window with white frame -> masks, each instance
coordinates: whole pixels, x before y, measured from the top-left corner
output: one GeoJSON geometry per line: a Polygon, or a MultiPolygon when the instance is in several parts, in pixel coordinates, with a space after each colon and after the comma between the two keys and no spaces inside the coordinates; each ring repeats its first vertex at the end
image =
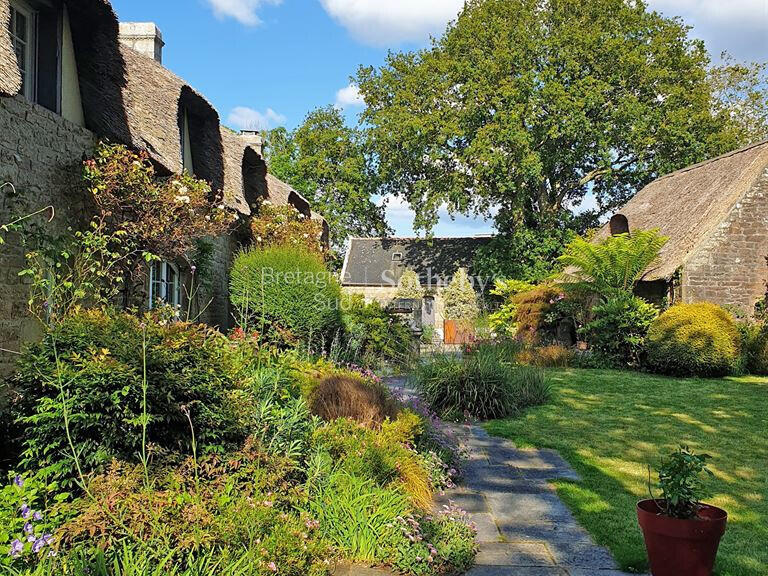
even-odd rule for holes
{"type": "Polygon", "coordinates": [[[36,48],[37,44],[36,33],[36,13],[29,5],[18,0],[12,0],[10,8],[9,30],[11,42],[15,52],[22,81],[21,93],[30,101],[36,101],[36,48]]]}
{"type": "Polygon", "coordinates": [[[149,308],[152,309],[160,302],[173,306],[177,306],[181,304],[181,286],[179,270],[174,264],[167,262],[155,262],[150,266],[149,275],[149,308]]]}

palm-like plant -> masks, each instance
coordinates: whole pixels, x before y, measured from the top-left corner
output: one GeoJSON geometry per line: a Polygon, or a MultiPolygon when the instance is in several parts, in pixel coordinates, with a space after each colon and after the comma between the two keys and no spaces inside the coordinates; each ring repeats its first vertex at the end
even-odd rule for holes
{"type": "Polygon", "coordinates": [[[622,234],[611,236],[599,243],[592,243],[579,237],[569,243],[559,260],[565,267],[564,278],[570,287],[608,299],[632,290],[643,274],[658,258],[660,250],[668,242],[668,237],[662,236],[657,228],[650,230],[637,230],[629,234],[622,234]]]}

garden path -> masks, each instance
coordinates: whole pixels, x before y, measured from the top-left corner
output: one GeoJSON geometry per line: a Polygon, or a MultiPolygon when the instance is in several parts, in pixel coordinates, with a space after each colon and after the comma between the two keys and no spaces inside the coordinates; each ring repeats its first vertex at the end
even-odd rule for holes
{"type": "MultiPolygon", "coordinates": [[[[506,440],[491,436],[479,425],[445,424],[453,433],[468,458],[463,467],[464,477],[462,485],[435,498],[437,509],[450,502],[465,510],[478,529],[477,539],[479,548],[475,566],[466,576],[623,576],[608,550],[595,544],[558,497],[549,480],[560,478],[579,480],[578,476],[557,452],[549,450],[523,450],[506,440]]],[[[406,385],[405,378],[389,378],[386,382],[389,387],[406,396],[416,393],[406,385]]]]}

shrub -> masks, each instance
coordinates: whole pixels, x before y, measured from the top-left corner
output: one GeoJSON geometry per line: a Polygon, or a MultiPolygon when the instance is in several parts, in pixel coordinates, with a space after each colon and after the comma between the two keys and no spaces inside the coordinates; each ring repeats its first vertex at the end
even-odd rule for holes
{"type": "Polygon", "coordinates": [[[420,299],[424,297],[424,290],[421,285],[419,275],[411,269],[406,269],[403,273],[398,282],[396,294],[396,298],[409,299],[420,299]]]}
{"type": "Polygon", "coordinates": [[[312,412],[328,422],[340,418],[348,418],[367,426],[379,426],[388,418],[395,418],[397,414],[397,407],[395,402],[383,385],[368,383],[359,378],[347,376],[331,376],[322,380],[312,391],[309,397],[309,405],[312,412]]]}
{"type": "Polygon", "coordinates": [[[504,357],[508,354],[503,348],[491,345],[480,345],[462,358],[448,354],[438,355],[418,367],[413,374],[414,382],[431,406],[439,413],[452,418],[467,416],[483,419],[502,418],[530,405],[541,403],[546,396],[546,385],[540,371],[514,366],[504,357]]]}
{"type": "Polygon", "coordinates": [[[514,321],[517,326],[516,336],[530,342],[537,342],[554,339],[557,323],[550,315],[556,303],[566,297],[559,288],[548,284],[542,284],[530,290],[519,293],[512,297],[511,304],[514,308],[514,321]]]}
{"type": "Polygon", "coordinates": [[[188,452],[190,448],[190,425],[182,409],[188,409],[197,432],[197,441],[202,449],[211,449],[242,439],[244,433],[238,426],[236,413],[229,401],[226,356],[228,342],[224,336],[209,327],[184,323],[160,324],[148,316],[142,319],[125,314],[92,310],[78,312],[50,328],[42,341],[29,347],[20,358],[19,372],[11,381],[17,392],[12,410],[23,431],[23,465],[29,469],[53,466],[60,477],[73,478],[72,454],[63,427],[65,408],[69,416],[70,432],[85,472],[98,469],[115,457],[131,461],[140,453],[143,406],[143,363],[146,356],[148,441],[165,450],[188,452]]]}
{"type": "Polygon", "coordinates": [[[611,363],[618,366],[638,366],[641,362],[645,349],[645,340],[649,327],[658,315],[657,309],[642,299],[627,293],[620,294],[592,307],[593,319],[578,332],[599,355],[603,356],[611,363]]]}
{"type": "Polygon", "coordinates": [[[339,305],[340,289],[338,283],[326,269],[320,257],[302,250],[290,247],[273,246],[262,249],[253,248],[245,250],[236,257],[231,273],[230,296],[242,323],[259,330],[271,340],[282,343],[295,343],[299,341],[311,344],[329,344],[340,325],[339,305]]]}
{"type": "Polygon", "coordinates": [[[739,325],[742,340],[743,360],[744,368],[753,374],[762,375],[768,375],[768,323],[742,322],[739,325]]]}
{"type": "Polygon", "coordinates": [[[516,359],[520,364],[541,367],[558,367],[562,368],[567,367],[571,364],[574,354],[572,350],[566,347],[559,345],[549,345],[540,347],[529,347],[521,350],[517,355],[516,359]]]}
{"type": "Polygon", "coordinates": [[[477,295],[473,287],[467,272],[464,268],[460,268],[454,275],[449,285],[443,289],[444,313],[445,317],[450,320],[469,322],[473,321],[479,313],[479,309],[477,299],[477,295]]]}
{"type": "Polygon", "coordinates": [[[413,337],[410,329],[398,316],[387,311],[376,301],[366,304],[361,295],[344,295],[342,301],[342,322],[346,344],[340,355],[346,360],[360,363],[366,366],[375,366],[383,361],[396,365],[407,364],[412,356],[413,337]]]}
{"type": "Polygon", "coordinates": [[[674,306],[659,316],[651,325],[648,334],[648,365],[658,372],[679,375],[720,376],[731,373],[738,368],[740,357],[740,333],[733,318],[722,308],[712,303],[703,302],[692,304],[682,304],[674,306]]]}

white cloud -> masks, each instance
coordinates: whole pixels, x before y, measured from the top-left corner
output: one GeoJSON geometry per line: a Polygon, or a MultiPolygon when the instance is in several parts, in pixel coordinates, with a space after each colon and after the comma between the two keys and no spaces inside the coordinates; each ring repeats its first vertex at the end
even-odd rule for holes
{"type": "Polygon", "coordinates": [[[262,22],[257,13],[258,9],[265,4],[280,4],[283,0],[207,0],[211,6],[216,17],[222,19],[229,17],[234,19],[247,26],[256,26],[262,22]]]}
{"type": "Polygon", "coordinates": [[[377,46],[398,44],[405,42],[425,42],[431,34],[439,34],[443,32],[448,22],[456,17],[464,5],[464,0],[319,0],[327,13],[349,31],[351,35],[361,42],[377,46]]]}
{"type": "Polygon", "coordinates": [[[738,59],[747,60],[765,60],[768,49],[768,0],[650,0],[649,6],[667,16],[681,16],[686,23],[693,26],[692,35],[705,41],[709,51],[716,60],[725,49],[738,59]]]}
{"type": "Polygon", "coordinates": [[[268,108],[263,112],[246,107],[235,107],[228,116],[228,123],[238,129],[251,130],[267,130],[286,123],[286,117],[276,112],[271,108],[268,108]]]}
{"type": "Polygon", "coordinates": [[[354,84],[351,84],[337,91],[336,96],[336,101],[335,103],[336,107],[343,109],[349,107],[359,107],[364,105],[364,100],[361,94],[358,86],[354,84]]]}

